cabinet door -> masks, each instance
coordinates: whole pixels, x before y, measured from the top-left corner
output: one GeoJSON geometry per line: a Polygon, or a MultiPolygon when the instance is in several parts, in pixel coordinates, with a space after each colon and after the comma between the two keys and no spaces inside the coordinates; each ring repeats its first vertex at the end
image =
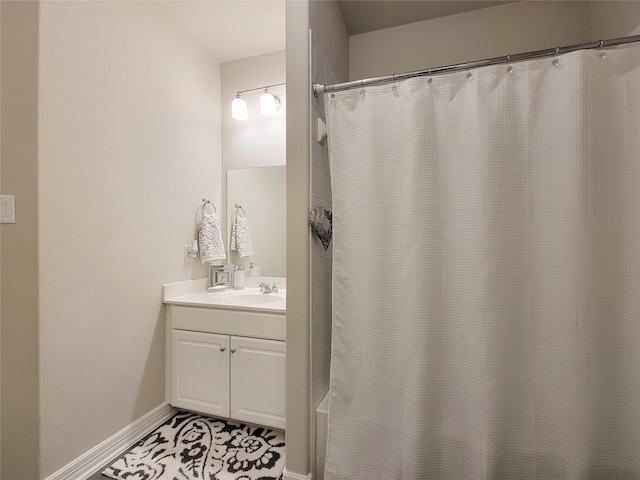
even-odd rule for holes
{"type": "Polygon", "coordinates": [[[285,342],[231,336],[231,418],[243,421],[284,429],[285,425],[286,365],[285,342]]]}
{"type": "Polygon", "coordinates": [[[172,383],[171,402],[173,406],[187,409],[199,412],[228,417],[230,412],[229,397],[229,336],[196,332],[172,330],[172,383]]]}

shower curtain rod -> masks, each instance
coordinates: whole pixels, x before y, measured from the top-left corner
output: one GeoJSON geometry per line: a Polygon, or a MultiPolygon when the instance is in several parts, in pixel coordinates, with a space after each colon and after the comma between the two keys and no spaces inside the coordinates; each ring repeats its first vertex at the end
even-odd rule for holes
{"type": "Polygon", "coordinates": [[[370,78],[363,79],[329,85],[315,83],[312,85],[314,97],[326,92],[334,92],[372,85],[388,83],[415,77],[436,75],[486,66],[509,63],[538,58],[550,57],[579,50],[595,49],[631,43],[640,42],[640,35],[635,35],[574,45],[508,55],[504,56],[452,65],[433,68],[417,71],[370,78]]]}

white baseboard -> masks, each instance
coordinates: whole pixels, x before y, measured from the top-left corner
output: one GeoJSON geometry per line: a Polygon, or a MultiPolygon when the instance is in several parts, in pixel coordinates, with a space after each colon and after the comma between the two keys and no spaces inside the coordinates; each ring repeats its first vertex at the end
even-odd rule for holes
{"type": "Polygon", "coordinates": [[[96,472],[112,459],[122,453],[134,443],[152,431],[158,426],[163,423],[177,411],[168,404],[162,404],[121,430],[103,442],[76,459],[45,479],[46,480],[83,480],[96,472]]]}
{"type": "Polygon", "coordinates": [[[284,480],[312,480],[314,476],[310,473],[303,475],[292,472],[288,472],[286,468],[285,467],[283,474],[283,476],[284,480]]]}

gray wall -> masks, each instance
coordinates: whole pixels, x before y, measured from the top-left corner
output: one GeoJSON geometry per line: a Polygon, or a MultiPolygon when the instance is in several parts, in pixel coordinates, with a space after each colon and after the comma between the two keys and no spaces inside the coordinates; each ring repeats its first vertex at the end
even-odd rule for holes
{"type": "Polygon", "coordinates": [[[1,29],[1,130],[2,142],[0,154],[1,173],[0,188],[2,194],[16,195],[16,224],[1,224],[1,271],[2,283],[0,364],[2,385],[0,407],[2,450],[0,478],[39,478],[39,451],[39,413],[38,288],[38,229],[37,214],[38,192],[38,34],[39,4],[35,2],[3,1],[0,5],[2,22],[1,29]]]}
{"type": "Polygon", "coordinates": [[[183,247],[195,234],[194,216],[203,196],[220,203],[220,66],[149,2],[2,2],[2,194],[16,194],[16,225],[2,225],[2,466],[1,478],[45,478],[164,402],[164,313],[160,297],[162,284],[207,275],[201,263],[184,264],[183,247]]]}

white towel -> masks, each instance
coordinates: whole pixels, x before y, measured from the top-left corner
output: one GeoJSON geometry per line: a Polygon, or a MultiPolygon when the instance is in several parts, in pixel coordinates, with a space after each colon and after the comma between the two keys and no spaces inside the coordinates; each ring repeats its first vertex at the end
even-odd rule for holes
{"type": "Polygon", "coordinates": [[[236,214],[235,220],[232,225],[231,240],[230,250],[237,250],[239,257],[245,257],[253,255],[252,244],[250,236],[249,229],[246,217],[241,217],[236,214]]]}
{"type": "Polygon", "coordinates": [[[200,256],[202,263],[211,262],[217,260],[226,259],[226,254],[221,232],[219,216],[215,213],[213,214],[203,214],[199,229],[199,246],[200,256]]]}

